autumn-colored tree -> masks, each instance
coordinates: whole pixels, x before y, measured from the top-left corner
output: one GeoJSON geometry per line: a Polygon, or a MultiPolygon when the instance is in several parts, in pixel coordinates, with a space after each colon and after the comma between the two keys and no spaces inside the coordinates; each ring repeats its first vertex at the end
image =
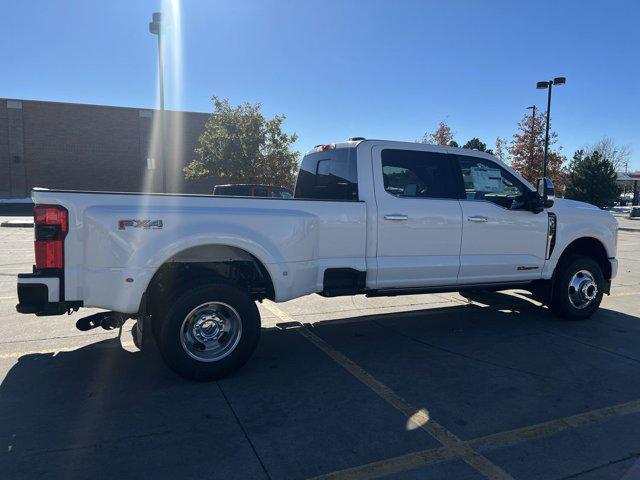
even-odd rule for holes
{"type": "Polygon", "coordinates": [[[506,161],[506,157],[505,152],[506,144],[505,140],[498,136],[496,139],[495,143],[494,154],[498,159],[504,162],[506,161]]]}
{"type": "Polygon", "coordinates": [[[298,152],[291,150],[291,146],[297,139],[296,133],[289,135],[281,129],[285,117],[276,115],[273,119],[266,119],[261,112],[261,105],[244,103],[232,108],[228,100],[213,97],[214,111],[206,122],[205,129],[195,150],[196,158],[184,168],[185,177],[189,179],[210,176],[223,183],[261,183],[292,187],[298,165],[298,152]]]}
{"type": "MultiPolygon", "coordinates": [[[[542,177],[545,139],[546,117],[546,112],[536,112],[535,117],[527,114],[518,124],[518,132],[513,135],[512,143],[507,149],[511,157],[511,166],[531,183],[535,185],[537,179],[542,177]]],[[[547,177],[551,178],[558,193],[563,193],[566,183],[566,170],[562,167],[566,159],[560,152],[561,148],[554,150],[553,145],[557,143],[557,133],[550,130],[547,163],[547,177]]]]}
{"type": "Polygon", "coordinates": [[[441,145],[448,145],[453,141],[453,134],[450,128],[447,124],[445,120],[442,120],[439,125],[436,131],[431,133],[427,132],[423,135],[422,143],[425,143],[441,145]]]}

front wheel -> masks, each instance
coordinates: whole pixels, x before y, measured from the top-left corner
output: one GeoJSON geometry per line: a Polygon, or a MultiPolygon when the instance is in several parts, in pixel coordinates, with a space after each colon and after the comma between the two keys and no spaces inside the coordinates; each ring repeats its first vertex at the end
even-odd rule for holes
{"type": "Polygon", "coordinates": [[[600,305],[603,296],[604,278],[600,265],[593,259],[583,256],[572,256],[558,266],[558,271],[553,290],[553,296],[550,307],[555,314],[563,318],[571,320],[583,320],[593,315],[600,305]]]}
{"type": "Polygon", "coordinates": [[[243,366],[255,350],[260,334],[260,315],[255,303],[246,292],[230,284],[215,283],[199,286],[179,294],[162,319],[158,334],[158,346],[165,363],[178,374],[186,378],[199,381],[208,381],[217,379],[229,374],[243,366]]]}

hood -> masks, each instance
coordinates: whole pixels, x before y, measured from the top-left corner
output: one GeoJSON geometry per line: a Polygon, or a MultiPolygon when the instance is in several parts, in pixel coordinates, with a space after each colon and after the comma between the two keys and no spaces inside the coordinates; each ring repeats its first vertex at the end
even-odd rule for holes
{"type": "Polygon", "coordinates": [[[575,208],[595,210],[600,210],[599,208],[591,204],[584,202],[568,199],[560,198],[556,198],[554,203],[561,207],[571,208],[575,208]]]}

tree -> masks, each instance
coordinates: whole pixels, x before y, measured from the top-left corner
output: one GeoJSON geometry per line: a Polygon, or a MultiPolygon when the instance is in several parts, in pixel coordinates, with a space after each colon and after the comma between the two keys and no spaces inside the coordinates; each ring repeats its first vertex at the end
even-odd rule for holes
{"type": "MultiPolygon", "coordinates": [[[[511,157],[511,166],[531,183],[535,185],[538,178],[542,178],[544,152],[546,117],[546,112],[536,112],[535,117],[527,114],[518,124],[518,132],[514,134],[511,144],[507,149],[511,157]]],[[[560,152],[561,148],[554,152],[553,146],[557,141],[557,133],[550,130],[547,169],[547,177],[552,178],[557,192],[563,192],[566,182],[566,172],[562,165],[566,159],[560,152]]]]}
{"type": "Polygon", "coordinates": [[[584,149],[586,154],[588,155],[596,151],[599,151],[601,155],[611,161],[617,171],[623,171],[627,168],[628,162],[631,156],[631,150],[629,145],[625,145],[617,144],[611,137],[604,137],[594,144],[589,146],[584,149]]]}
{"type": "Polygon", "coordinates": [[[261,112],[261,104],[252,105],[246,102],[232,108],[228,100],[213,96],[214,110],[207,121],[195,152],[196,158],[187,165],[184,170],[186,179],[192,179],[210,176],[225,183],[261,183],[292,187],[298,165],[299,152],[291,150],[291,146],[297,139],[296,133],[289,135],[282,130],[282,123],[286,117],[278,114],[271,119],[265,119],[261,112]]]}
{"type": "Polygon", "coordinates": [[[448,146],[452,147],[459,148],[459,145],[455,140],[451,140],[448,144],[448,146]]]}
{"type": "Polygon", "coordinates": [[[436,131],[432,133],[426,132],[423,137],[422,143],[427,143],[441,145],[449,145],[451,141],[456,142],[453,139],[453,134],[450,128],[444,119],[439,124],[439,126],[436,131]]]}
{"type": "Polygon", "coordinates": [[[462,148],[483,151],[483,152],[487,150],[487,145],[478,138],[474,137],[465,143],[462,148]]]}
{"type": "Polygon", "coordinates": [[[504,152],[505,146],[505,140],[498,136],[496,139],[495,144],[494,155],[499,159],[504,162],[506,161],[506,157],[504,152]]]}
{"type": "Polygon", "coordinates": [[[584,150],[577,150],[569,167],[570,171],[569,180],[565,195],[568,198],[593,204],[601,208],[613,205],[620,193],[620,188],[616,181],[617,177],[615,168],[612,162],[602,155],[600,151],[596,150],[587,155],[584,150]]]}

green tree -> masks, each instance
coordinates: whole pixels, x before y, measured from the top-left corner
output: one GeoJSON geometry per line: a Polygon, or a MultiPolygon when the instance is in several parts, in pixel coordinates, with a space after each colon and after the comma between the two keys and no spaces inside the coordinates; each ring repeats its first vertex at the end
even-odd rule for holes
{"type": "Polygon", "coordinates": [[[465,143],[462,148],[474,150],[483,151],[483,152],[487,150],[487,145],[478,138],[474,137],[465,143]]]}
{"type": "Polygon", "coordinates": [[[209,176],[225,183],[264,183],[292,187],[298,165],[299,152],[291,150],[291,146],[297,139],[296,133],[289,135],[281,129],[285,115],[277,115],[268,120],[261,114],[261,104],[251,104],[246,102],[232,108],[228,100],[213,96],[214,110],[207,121],[195,152],[196,158],[185,167],[184,171],[186,179],[192,179],[209,176]]]}
{"type": "Polygon", "coordinates": [[[458,148],[459,146],[459,145],[456,140],[451,140],[450,142],[449,140],[448,146],[458,148]]]}
{"type": "Polygon", "coordinates": [[[567,188],[564,197],[589,203],[601,208],[613,205],[620,193],[620,188],[617,184],[615,167],[612,161],[602,155],[600,151],[596,150],[586,155],[583,149],[576,151],[569,167],[570,174],[567,188]]]}

